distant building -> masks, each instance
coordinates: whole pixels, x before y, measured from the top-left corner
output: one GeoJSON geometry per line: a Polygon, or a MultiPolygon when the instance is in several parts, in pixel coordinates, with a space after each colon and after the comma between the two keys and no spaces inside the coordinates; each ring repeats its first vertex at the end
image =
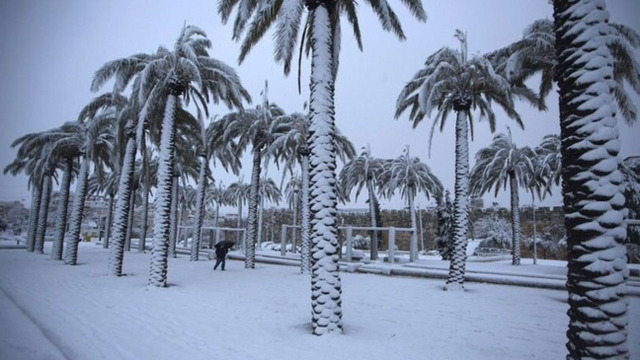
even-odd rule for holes
{"type": "Polygon", "coordinates": [[[484,207],[484,202],[482,197],[473,197],[472,196],[470,205],[472,210],[477,209],[483,209],[484,207]]]}

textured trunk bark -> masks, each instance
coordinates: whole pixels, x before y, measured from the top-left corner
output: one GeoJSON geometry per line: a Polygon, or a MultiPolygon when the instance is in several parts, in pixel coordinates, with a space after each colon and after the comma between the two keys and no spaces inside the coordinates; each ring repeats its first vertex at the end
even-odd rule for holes
{"type": "Polygon", "coordinates": [[[255,254],[257,231],[258,196],[261,167],[261,150],[254,148],[253,151],[253,161],[251,185],[247,223],[246,248],[245,268],[255,268],[255,254]]]}
{"type": "Polygon", "coordinates": [[[34,186],[32,202],[32,206],[30,210],[30,216],[29,227],[27,235],[27,252],[33,252],[35,248],[37,227],[38,223],[38,219],[40,211],[40,207],[42,195],[42,181],[36,181],[34,186]]]}
{"type": "Polygon", "coordinates": [[[82,162],[77,180],[77,184],[70,219],[70,227],[65,240],[64,263],[68,265],[76,265],[78,252],[78,244],[80,240],[80,235],[84,206],[87,190],[87,181],[89,169],[89,160],[85,157],[82,162]]]}
{"type": "Polygon", "coordinates": [[[302,157],[301,172],[302,181],[301,190],[301,266],[301,273],[310,273],[311,269],[310,258],[310,252],[311,248],[310,243],[310,222],[309,199],[309,159],[308,154],[302,157]]]}
{"type": "Polygon", "coordinates": [[[207,183],[206,174],[207,160],[203,153],[199,158],[200,166],[199,171],[196,204],[195,222],[190,252],[190,261],[199,261],[199,252],[201,237],[201,227],[202,229],[205,213],[205,199],[207,183]]]}
{"type": "Polygon", "coordinates": [[[454,242],[448,277],[446,283],[446,290],[463,290],[465,272],[468,222],[469,196],[469,170],[468,147],[468,125],[466,115],[464,109],[457,112],[456,128],[455,167],[455,188],[454,211],[453,230],[454,242]]]}
{"type": "Polygon", "coordinates": [[[142,214],[141,223],[140,238],[139,243],[138,252],[144,253],[146,246],[146,242],[148,223],[149,196],[149,186],[145,183],[143,187],[143,195],[142,214]]]}
{"type": "Polygon", "coordinates": [[[130,208],[130,200],[132,197],[133,178],[135,166],[135,159],[136,147],[132,122],[130,122],[126,131],[128,137],[122,166],[120,175],[116,208],[112,229],[113,238],[111,242],[108,267],[108,275],[121,276],[122,272],[124,251],[124,246],[128,223],[130,208]]]}
{"type": "Polygon", "coordinates": [[[262,235],[263,223],[263,219],[264,201],[264,197],[261,193],[259,196],[258,223],[257,232],[257,245],[258,249],[261,249],[262,238],[263,234],[262,235]]]}
{"type": "Polygon", "coordinates": [[[520,265],[521,253],[521,229],[519,207],[519,202],[518,185],[516,179],[515,174],[511,173],[509,176],[511,197],[512,235],[512,265],[520,265]]]}
{"type": "Polygon", "coordinates": [[[160,153],[158,177],[158,187],[155,210],[154,223],[154,239],[151,262],[149,284],[158,287],[165,287],[167,282],[168,254],[168,247],[170,228],[171,194],[173,174],[174,170],[173,168],[175,145],[175,115],[179,100],[177,94],[171,94],[167,100],[163,122],[160,149],[160,153]]]}
{"type": "Polygon", "coordinates": [[[312,58],[310,92],[310,142],[311,146],[310,165],[310,200],[312,235],[312,255],[313,261],[311,283],[312,295],[312,324],[313,334],[320,335],[342,332],[341,282],[338,264],[339,245],[337,235],[337,227],[336,164],[334,143],[335,131],[334,119],[335,113],[334,96],[333,53],[332,34],[330,22],[330,10],[335,11],[336,2],[324,2],[313,11],[311,44],[312,50],[312,58]]]}
{"type": "Polygon", "coordinates": [[[179,177],[174,175],[171,193],[172,200],[171,201],[170,225],[169,242],[169,246],[168,255],[171,257],[176,258],[176,240],[178,221],[178,201],[179,177]]]}
{"type": "Polygon", "coordinates": [[[45,239],[48,216],[49,211],[48,210],[51,197],[52,187],[52,180],[51,175],[45,175],[43,182],[42,197],[38,219],[38,225],[36,233],[36,240],[34,250],[36,253],[43,254],[44,243],[45,239]]]}
{"type": "Polygon", "coordinates": [[[131,192],[130,202],[129,207],[129,211],[127,223],[126,239],[125,244],[125,250],[130,252],[131,248],[131,240],[134,220],[135,205],[136,189],[135,185],[131,192]]]}
{"type": "Polygon", "coordinates": [[[630,357],[627,341],[629,319],[626,281],[629,273],[624,242],[626,235],[625,217],[627,213],[621,187],[623,178],[619,170],[620,141],[616,121],[614,100],[612,96],[614,59],[607,46],[611,32],[607,23],[609,17],[604,0],[555,0],[554,15],[558,65],[556,74],[559,90],[563,192],[568,254],[567,286],[569,307],[568,351],[567,359],[599,358],[612,358],[621,359],[630,357]]]}
{"type": "Polygon", "coordinates": [[[109,194],[109,205],[107,221],[106,235],[103,244],[103,248],[109,248],[109,244],[111,236],[111,228],[113,221],[113,209],[115,196],[113,194],[109,194]]]}
{"type": "Polygon", "coordinates": [[[297,222],[297,213],[299,201],[298,197],[299,191],[295,191],[294,194],[293,214],[292,223],[293,226],[292,231],[292,253],[296,253],[297,239],[296,240],[297,234],[297,228],[296,230],[297,222]]]}
{"type": "MultiPolygon", "coordinates": [[[[370,180],[367,180],[367,185],[366,183],[369,199],[369,207],[371,226],[376,227],[378,226],[375,215],[375,194],[373,190],[373,185],[370,180]]],[[[370,256],[370,260],[378,260],[378,250],[377,231],[371,231],[370,256]]]]}
{"type": "Polygon", "coordinates": [[[71,181],[71,174],[73,167],[73,159],[67,159],[66,161],[65,168],[60,186],[60,191],[56,223],[56,233],[52,247],[51,258],[55,260],[62,260],[64,237],[67,225],[67,213],[69,198],[69,193],[71,181]]]}

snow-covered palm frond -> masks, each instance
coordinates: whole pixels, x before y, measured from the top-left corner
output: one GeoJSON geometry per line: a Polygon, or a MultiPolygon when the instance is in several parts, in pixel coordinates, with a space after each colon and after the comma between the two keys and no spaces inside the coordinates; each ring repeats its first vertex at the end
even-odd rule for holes
{"type": "Polygon", "coordinates": [[[272,1],[262,1],[255,12],[241,46],[238,62],[242,63],[249,52],[258,41],[259,41],[276,19],[279,11],[283,3],[283,0],[274,0],[272,1]]]}
{"type": "Polygon", "coordinates": [[[431,171],[429,167],[418,158],[411,156],[407,147],[403,152],[403,154],[389,162],[381,176],[384,183],[380,191],[387,197],[391,197],[398,189],[402,198],[407,199],[409,196],[414,197],[421,191],[428,197],[432,195],[440,194],[444,188],[441,182],[431,171]]]}

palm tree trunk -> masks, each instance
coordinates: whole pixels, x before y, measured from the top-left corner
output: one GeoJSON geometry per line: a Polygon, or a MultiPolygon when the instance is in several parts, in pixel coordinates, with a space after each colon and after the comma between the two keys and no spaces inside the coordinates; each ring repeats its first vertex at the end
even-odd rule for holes
{"type": "Polygon", "coordinates": [[[327,1],[319,5],[314,11],[312,22],[312,58],[310,92],[310,144],[311,148],[310,163],[310,198],[312,242],[312,275],[311,280],[312,296],[312,324],[313,334],[318,335],[342,332],[341,280],[339,275],[338,258],[339,245],[337,235],[337,227],[336,164],[335,150],[333,141],[335,133],[334,76],[332,56],[333,52],[332,33],[330,23],[330,11],[336,11],[335,2],[327,1]]]}
{"type": "Polygon", "coordinates": [[[628,272],[624,242],[626,235],[624,197],[621,191],[622,176],[619,171],[619,156],[620,143],[615,114],[615,106],[612,95],[614,60],[606,45],[609,41],[610,32],[605,2],[601,0],[555,0],[554,5],[556,48],[558,61],[557,76],[560,97],[559,104],[560,111],[563,194],[568,253],[567,287],[569,308],[568,350],[568,359],[596,358],[600,359],[611,358],[621,359],[630,357],[627,341],[629,317],[626,280],[628,272]]]}
{"type": "Polygon", "coordinates": [[[140,238],[139,243],[138,252],[143,253],[145,252],[148,223],[149,196],[149,186],[145,183],[143,186],[143,195],[142,214],[141,223],[140,238]]]}
{"type": "Polygon", "coordinates": [[[158,186],[156,201],[154,221],[154,239],[151,262],[149,284],[158,287],[165,287],[167,282],[168,250],[168,245],[170,230],[171,194],[174,168],[173,168],[175,145],[175,115],[179,100],[177,94],[171,94],[167,100],[163,122],[159,157],[158,186]]]}
{"type": "Polygon", "coordinates": [[[302,179],[301,190],[301,262],[301,273],[310,273],[311,269],[310,260],[310,234],[309,230],[310,226],[309,195],[309,160],[308,153],[303,155],[301,167],[301,175],[302,179]]]}
{"type": "Polygon", "coordinates": [[[199,253],[201,238],[201,227],[202,229],[205,213],[205,199],[207,183],[206,174],[207,160],[205,154],[201,154],[199,158],[200,164],[198,180],[198,185],[196,201],[196,206],[195,221],[190,253],[190,261],[199,261],[199,253]]]}
{"type": "Polygon", "coordinates": [[[56,223],[56,233],[52,247],[51,258],[55,260],[62,260],[64,236],[67,225],[67,213],[69,198],[69,193],[71,181],[71,174],[73,166],[73,160],[69,158],[66,161],[65,168],[60,186],[60,191],[56,223]]]}
{"type": "Polygon", "coordinates": [[[465,272],[468,222],[469,196],[469,165],[468,142],[468,125],[465,110],[458,110],[456,123],[455,172],[455,188],[454,211],[453,230],[454,242],[452,254],[450,262],[450,267],[445,289],[450,290],[463,290],[465,272]]]}
{"type": "Polygon", "coordinates": [[[411,238],[410,261],[414,261],[418,260],[418,255],[417,248],[418,250],[417,229],[417,223],[415,207],[415,188],[410,187],[408,197],[408,204],[411,217],[411,224],[413,231],[411,238]]]}
{"type": "Polygon", "coordinates": [[[36,181],[36,184],[34,185],[32,201],[32,206],[30,210],[30,216],[29,227],[27,235],[27,251],[32,253],[35,249],[36,235],[42,195],[42,181],[36,181]]]}
{"type": "Polygon", "coordinates": [[[174,176],[173,181],[171,195],[172,198],[171,203],[170,222],[169,245],[168,256],[171,257],[176,258],[176,240],[178,220],[178,200],[179,176],[174,176]]]}
{"type": "Polygon", "coordinates": [[[42,197],[38,219],[38,224],[36,234],[36,238],[34,251],[37,253],[42,254],[43,252],[48,216],[49,211],[48,210],[51,197],[52,187],[52,180],[51,175],[44,175],[43,182],[42,197]]]}
{"type": "Polygon", "coordinates": [[[521,229],[519,207],[519,202],[518,185],[516,179],[515,174],[511,173],[509,175],[511,198],[512,234],[512,248],[513,252],[512,257],[512,265],[520,265],[521,253],[521,229]]]}
{"type": "Polygon", "coordinates": [[[134,218],[135,205],[136,189],[135,185],[131,191],[129,210],[128,216],[126,233],[125,242],[125,251],[131,251],[131,241],[134,218]]]}
{"type": "Polygon", "coordinates": [[[293,224],[292,231],[292,253],[296,252],[297,243],[296,239],[297,231],[296,227],[297,225],[297,218],[299,201],[298,197],[299,191],[295,190],[297,191],[294,191],[293,209],[292,226],[293,224]]]}
{"type": "Polygon", "coordinates": [[[259,186],[261,167],[261,150],[258,148],[253,148],[253,160],[252,175],[250,193],[247,226],[245,268],[255,268],[255,254],[257,231],[257,222],[258,204],[259,186]]]}
{"type": "Polygon", "coordinates": [[[128,223],[130,208],[130,200],[132,197],[133,179],[135,164],[136,145],[134,135],[133,124],[131,121],[127,126],[127,135],[128,137],[125,150],[125,154],[120,174],[115,214],[112,229],[113,238],[110,249],[108,268],[108,275],[121,276],[123,263],[124,251],[124,246],[128,223]]]}
{"type": "MultiPolygon", "coordinates": [[[[373,227],[377,227],[378,225],[376,221],[375,210],[375,194],[373,190],[373,184],[368,180],[366,184],[369,198],[369,206],[371,225],[373,227]]],[[[377,231],[371,231],[370,256],[370,260],[378,260],[378,246],[377,231]]]]}
{"type": "Polygon", "coordinates": [[[87,191],[87,181],[89,169],[89,161],[85,156],[82,162],[77,180],[77,184],[70,219],[70,227],[65,240],[64,263],[68,265],[76,265],[77,261],[78,248],[78,244],[80,240],[80,234],[85,200],[87,191]]]}
{"type": "Polygon", "coordinates": [[[107,226],[105,239],[103,243],[103,248],[109,248],[109,244],[111,235],[111,228],[113,220],[113,208],[115,196],[113,194],[109,194],[109,207],[107,221],[107,226]]]}
{"type": "Polygon", "coordinates": [[[261,246],[262,240],[263,219],[264,201],[264,195],[260,193],[259,198],[258,220],[257,235],[257,247],[262,250],[261,246]]]}

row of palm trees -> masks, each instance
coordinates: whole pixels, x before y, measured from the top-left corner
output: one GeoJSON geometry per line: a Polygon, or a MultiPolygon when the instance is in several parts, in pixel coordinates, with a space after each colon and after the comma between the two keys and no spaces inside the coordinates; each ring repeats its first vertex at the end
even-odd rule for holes
{"type": "MultiPolygon", "coordinates": [[[[468,135],[473,133],[473,114],[477,110],[495,132],[496,118],[491,105],[497,104],[523,128],[524,124],[514,108],[515,99],[525,100],[543,110],[554,80],[560,89],[561,170],[569,250],[570,327],[568,349],[572,358],[627,355],[624,251],[619,251],[625,236],[624,209],[617,159],[619,148],[615,108],[626,120],[633,121],[637,115],[624,87],[625,82],[640,93],[639,67],[632,51],[640,42],[633,30],[610,23],[603,0],[554,0],[554,21],[541,21],[526,29],[524,39],[495,52],[469,57],[465,32],[456,33],[462,49],[443,48],[427,58],[424,67],[408,82],[397,99],[396,118],[408,110],[414,126],[434,113],[431,137],[437,124],[442,131],[449,114],[456,113],[456,170],[453,211],[453,252],[446,289],[463,289],[470,186],[468,135]],[[537,74],[542,74],[538,93],[526,87],[525,81],[537,74]]],[[[237,40],[243,39],[240,56],[241,61],[272,25],[276,25],[276,60],[284,63],[284,72],[288,73],[300,32],[300,48],[312,56],[307,151],[298,153],[309,162],[309,191],[300,191],[309,197],[312,281],[312,326],[314,334],[320,335],[342,330],[341,285],[338,269],[336,151],[334,88],[338,69],[342,15],[346,15],[361,46],[356,5],[350,1],[319,0],[305,1],[230,0],[218,2],[219,12],[225,23],[237,5],[233,36],[237,40]]],[[[106,64],[97,74],[92,87],[95,91],[109,79],[115,79],[113,93],[120,93],[132,82],[129,105],[119,112],[138,116],[119,116],[123,146],[117,209],[113,230],[115,250],[122,244],[124,216],[129,207],[130,187],[136,150],[146,133],[159,143],[159,165],[150,285],[166,285],[167,251],[170,226],[171,192],[176,164],[176,144],[207,111],[206,103],[220,101],[239,111],[250,98],[232,69],[208,56],[209,42],[200,29],[186,25],[172,51],[161,47],[155,54],[140,54],[106,64]],[[197,117],[183,110],[182,104],[197,107],[197,117]]],[[[249,207],[247,266],[252,267],[261,159],[266,146],[262,139],[236,133],[238,143],[251,143],[254,157],[249,207]]],[[[404,38],[399,20],[386,1],[368,1],[385,30],[404,38]]],[[[261,121],[283,115],[267,99],[265,88],[262,104],[256,108],[261,121]]],[[[423,21],[427,18],[419,0],[404,1],[414,17],[423,21]]],[[[51,173],[51,165],[38,170],[30,164],[28,173],[51,173]]],[[[91,149],[82,148],[83,159],[94,161],[91,149]]],[[[104,113],[116,110],[111,105],[104,113]]]]}

